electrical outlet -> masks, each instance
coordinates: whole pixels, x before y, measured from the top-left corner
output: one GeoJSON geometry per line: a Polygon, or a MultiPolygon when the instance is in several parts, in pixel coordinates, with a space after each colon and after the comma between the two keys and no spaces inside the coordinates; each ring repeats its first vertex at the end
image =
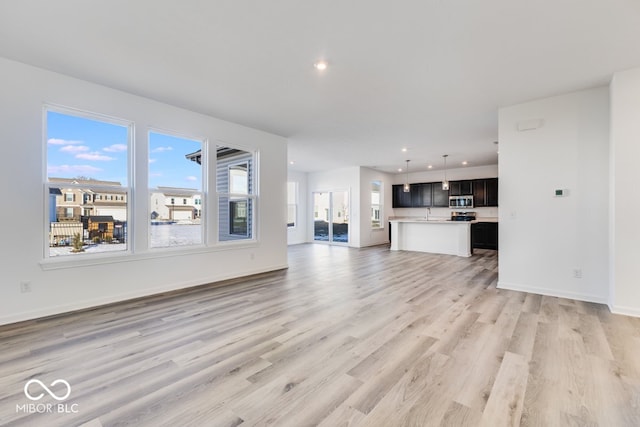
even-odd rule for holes
{"type": "Polygon", "coordinates": [[[582,278],[582,270],[579,268],[573,270],[573,277],[578,279],[582,278]]]}
{"type": "Polygon", "coordinates": [[[21,293],[28,293],[32,291],[31,286],[31,282],[29,281],[23,281],[21,282],[20,283],[20,289],[21,293]]]}

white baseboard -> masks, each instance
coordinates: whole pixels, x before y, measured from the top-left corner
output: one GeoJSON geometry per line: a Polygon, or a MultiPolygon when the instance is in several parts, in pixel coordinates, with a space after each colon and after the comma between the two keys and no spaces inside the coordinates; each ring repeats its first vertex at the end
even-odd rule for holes
{"type": "Polygon", "coordinates": [[[8,316],[0,316],[0,325],[4,325],[72,312],[74,311],[94,308],[105,305],[158,294],[219,282],[231,279],[235,279],[249,276],[288,268],[288,264],[282,264],[244,272],[240,275],[228,274],[205,278],[193,281],[169,284],[155,288],[150,288],[129,293],[109,296],[106,297],[74,302],[73,303],[49,307],[37,310],[12,314],[8,316]]]}
{"type": "Polygon", "coordinates": [[[640,310],[639,308],[620,306],[613,305],[609,304],[609,308],[612,313],[634,317],[640,317],[640,310]]]}
{"type": "Polygon", "coordinates": [[[554,289],[544,288],[512,283],[507,283],[503,281],[498,281],[497,288],[502,289],[513,290],[549,296],[571,299],[588,302],[607,304],[607,297],[580,293],[570,292],[554,289]]]}
{"type": "Polygon", "coordinates": [[[391,241],[387,240],[386,241],[372,242],[365,244],[361,244],[363,245],[359,246],[361,248],[377,246],[386,245],[390,244],[390,242],[391,241]]]}

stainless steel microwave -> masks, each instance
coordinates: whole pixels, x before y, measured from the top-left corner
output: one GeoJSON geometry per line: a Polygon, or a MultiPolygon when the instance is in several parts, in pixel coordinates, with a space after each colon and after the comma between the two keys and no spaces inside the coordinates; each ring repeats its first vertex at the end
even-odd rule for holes
{"type": "Polygon", "coordinates": [[[449,208],[473,208],[473,196],[469,195],[464,196],[449,196],[449,208]]]}

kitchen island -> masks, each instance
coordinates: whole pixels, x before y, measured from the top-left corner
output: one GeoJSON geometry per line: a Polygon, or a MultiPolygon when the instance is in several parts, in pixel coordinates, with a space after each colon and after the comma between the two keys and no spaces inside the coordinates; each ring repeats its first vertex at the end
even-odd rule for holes
{"type": "Polygon", "coordinates": [[[467,221],[435,220],[418,219],[391,219],[391,250],[405,250],[454,255],[465,257],[471,257],[471,223],[467,221]]]}

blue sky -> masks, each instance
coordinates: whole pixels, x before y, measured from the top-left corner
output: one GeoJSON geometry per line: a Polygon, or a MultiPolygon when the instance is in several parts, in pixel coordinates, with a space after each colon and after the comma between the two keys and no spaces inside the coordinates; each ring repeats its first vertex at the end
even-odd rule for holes
{"type": "MultiPolygon", "coordinates": [[[[47,165],[48,177],[69,178],[86,177],[99,180],[116,181],[124,186],[128,185],[127,177],[128,153],[127,127],[49,111],[47,115],[47,165]]],[[[149,186],[153,188],[161,186],[202,189],[202,174],[200,165],[185,158],[186,154],[199,150],[202,146],[201,142],[157,133],[149,133],[149,186]]],[[[148,141],[137,141],[143,143],[148,141]]]]}
{"type": "Polygon", "coordinates": [[[149,184],[150,188],[154,188],[158,186],[163,186],[189,188],[200,190],[202,189],[202,177],[201,166],[194,162],[185,158],[185,155],[199,150],[203,147],[201,142],[153,132],[149,134],[149,184]]]}

